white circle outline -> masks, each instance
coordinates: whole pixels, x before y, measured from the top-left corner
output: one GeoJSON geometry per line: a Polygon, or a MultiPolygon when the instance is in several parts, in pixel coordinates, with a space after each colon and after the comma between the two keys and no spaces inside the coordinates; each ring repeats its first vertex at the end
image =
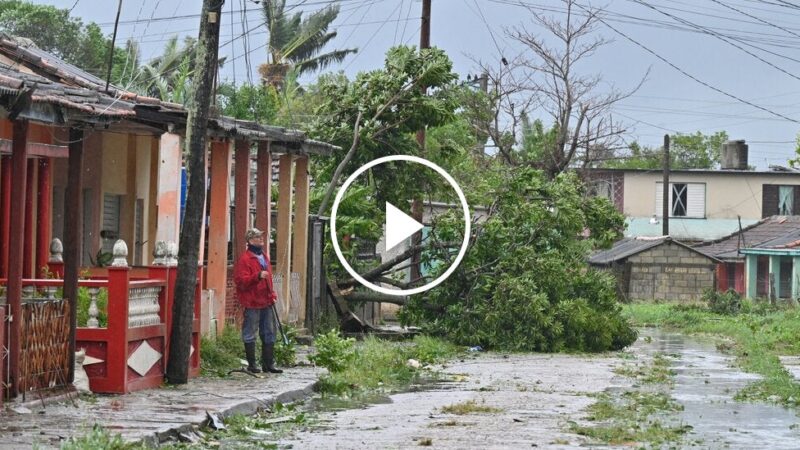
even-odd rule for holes
{"type": "Polygon", "coordinates": [[[373,160],[361,167],[349,176],[337,193],[332,207],[330,232],[335,253],[349,274],[361,284],[373,290],[387,295],[398,296],[418,294],[433,288],[441,283],[454,272],[465,255],[468,246],[471,227],[469,208],[463,192],[452,176],[435,163],[419,157],[407,155],[390,155],[373,160]],[[462,244],[457,256],[447,271],[434,280],[427,284],[413,289],[389,289],[370,282],[357,274],[344,257],[340,248],[336,234],[336,218],[339,204],[343,197],[344,192],[348,189],[358,176],[374,166],[392,161],[409,161],[424,165],[436,171],[448,182],[458,195],[464,215],[465,225],[465,232],[462,244]]]}

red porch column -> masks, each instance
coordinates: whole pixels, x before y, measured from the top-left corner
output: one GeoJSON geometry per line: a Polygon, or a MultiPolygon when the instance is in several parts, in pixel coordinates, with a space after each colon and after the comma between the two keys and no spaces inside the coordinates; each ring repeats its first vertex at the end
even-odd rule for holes
{"type": "Polygon", "coordinates": [[[223,141],[214,141],[211,145],[211,178],[208,244],[206,287],[214,291],[216,309],[213,313],[217,321],[217,329],[220,334],[223,330],[225,323],[225,314],[227,275],[227,254],[229,234],[229,218],[230,204],[229,187],[232,158],[231,143],[223,141]]]}
{"type": "Polygon", "coordinates": [[[249,190],[250,180],[250,143],[247,141],[237,140],[235,144],[234,205],[235,204],[233,233],[232,238],[233,252],[233,261],[236,261],[245,249],[246,243],[244,239],[245,233],[249,226],[250,200],[249,190]]]}
{"type": "Polygon", "coordinates": [[[49,254],[49,247],[51,236],[51,163],[50,158],[40,158],[39,163],[38,186],[37,214],[36,265],[36,277],[38,278],[43,267],[48,266],[49,254]]]}
{"type": "Polygon", "coordinates": [[[256,187],[256,227],[263,231],[270,233],[271,227],[271,198],[272,176],[271,157],[269,145],[269,141],[260,141],[258,145],[256,187]]]}
{"type": "Polygon", "coordinates": [[[19,394],[20,361],[21,343],[20,339],[21,307],[21,294],[23,271],[23,242],[26,204],[25,195],[27,180],[27,135],[29,124],[27,120],[14,120],[13,125],[12,152],[11,162],[15,180],[11,188],[11,207],[10,228],[9,259],[7,290],[7,300],[12,318],[10,329],[10,371],[9,375],[10,387],[9,394],[12,398],[19,394]]]}
{"type": "Polygon", "coordinates": [[[108,322],[107,326],[108,332],[108,348],[106,366],[109,385],[106,392],[121,393],[127,393],[128,354],[129,278],[129,267],[108,267],[108,322]]]}
{"type": "Polygon", "coordinates": [[[0,166],[0,278],[8,278],[8,265],[10,234],[10,221],[11,177],[12,159],[9,157],[2,157],[2,163],[0,166]]]}
{"type": "Polygon", "coordinates": [[[25,186],[25,193],[24,232],[23,278],[34,278],[33,266],[34,262],[34,252],[33,248],[34,240],[34,221],[33,217],[34,211],[33,205],[34,199],[34,183],[36,168],[36,159],[29,159],[27,162],[27,176],[25,186]]]}
{"type": "Polygon", "coordinates": [[[73,378],[75,342],[75,336],[77,325],[77,308],[79,265],[79,257],[82,246],[83,212],[82,197],[83,159],[84,147],[84,134],[83,130],[72,128],[69,131],[69,145],[68,174],[65,196],[64,215],[64,239],[63,298],[70,302],[70,370],[68,381],[72,382],[73,378]]]}

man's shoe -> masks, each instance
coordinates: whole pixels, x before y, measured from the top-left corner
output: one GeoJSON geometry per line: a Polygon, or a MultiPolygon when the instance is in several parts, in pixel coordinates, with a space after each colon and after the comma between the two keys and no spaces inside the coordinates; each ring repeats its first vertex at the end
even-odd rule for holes
{"type": "Polygon", "coordinates": [[[262,343],[262,368],[263,372],[276,373],[283,373],[283,370],[276,368],[274,364],[274,343],[262,343]]]}
{"type": "Polygon", "coordinates": [[[254,374],[261,373],[261,371],[256,365],[255,349],[256,345],[254,341],[253,343],[246,343],[244,344],[247,362],[248,362],[247,371],[254,374]]]}

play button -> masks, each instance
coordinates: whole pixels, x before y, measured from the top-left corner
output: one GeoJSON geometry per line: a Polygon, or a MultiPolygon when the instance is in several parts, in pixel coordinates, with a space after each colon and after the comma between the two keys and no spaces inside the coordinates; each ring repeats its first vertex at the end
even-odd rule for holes
{"type": "MultiPolygon", "coordinates": [[[[362,166],[347,178],[337,193],[332,206],[330,222],[330,234],[333,248],[343,268],[362,285],[370,289],[387,295],[404,296],[422,293],[440,284],[456,270],[466,253],[471,233],[471,214],[463,192],[451,175],[435,163],[415,156],[405,155],[392,155],[376,159],[362,166]],[[464,226],[459,247],[457,230],[450,230],[447,242],[436,242],[438,252],[429,252],[425,263],[416,263],[418,271],[434,271],[438,276],[422,286],[415,286],[409,276],[405,277],[406,285],[376,280],[383,275],[379,272],[370,275],[372,282],[356,271],[343,253],[339,238],[350,240],[356,236],[352,235],[337,236],[337,214],[345,193],[358,177],[376,166],[388,163],[395,164],[399,162],[415,164],[424,166],[422,170],[431,169],[444,179],[457,195],[458,203],[438,203],[431,200],[427,205],[426,212],[438,208],[443,208],[460,216],[464,226]],[[452,257],[458,247],[457,256],[452,257]]],[[[411,257],[409,238],[424,228],[423,224],[411,217],[391,203],[385,201],[384,245],[373,247],[386,258],[390,258],[393,262],[382,264],[405,264],[411,257]]],[[[361,271],[365,271],[364,259],[372,258],[367,250],[364,256],[351,254],[361,271]]],[[[350,217],[351,221],[362,224],[381,220],[374,217],[350,217]]],[[[360,201],[369,202],[382,197],[379,192],[360,201]]],[[[426,246],[433,243],[427,241],[419,254],[424,253],[432,248],[426,246]]],[[[402,190],[404,186],[395,186],[397,190],[402,190]]],[[[418,279],[430,279],[423,275],[418,279]]],[[[395,197],[404,198],[403,194],[395,197]]]]}
{"type": "Polygon", "coordinates": [[[386,239],[385,249],[387,252],[424,227],[424,225],[420,223],[390,203],[386,201],[386,217],[385,221],[386,239]]]}

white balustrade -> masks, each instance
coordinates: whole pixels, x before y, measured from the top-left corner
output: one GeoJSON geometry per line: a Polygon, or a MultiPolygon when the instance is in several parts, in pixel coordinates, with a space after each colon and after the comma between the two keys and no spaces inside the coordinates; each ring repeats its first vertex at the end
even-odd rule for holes
{"type": "Polygon", "coordinates": [[[97,299],[100,289],[96,287],[88,287],[88,291],[90,299],[90,305],[88,309],[88,313],[87,328],[99,328],[99,323],[98,318],[99,310],[97,304],[97,299]]]}
{"type": "Polygon", "coordinates": [[[130,328],[159,324],[161,320],[159,315],[160,311],[160,306],[157,299],[163,287],[145,287],[143,288],[131,288],[129,291],[129,315],[128,324],[130,328]]]}

